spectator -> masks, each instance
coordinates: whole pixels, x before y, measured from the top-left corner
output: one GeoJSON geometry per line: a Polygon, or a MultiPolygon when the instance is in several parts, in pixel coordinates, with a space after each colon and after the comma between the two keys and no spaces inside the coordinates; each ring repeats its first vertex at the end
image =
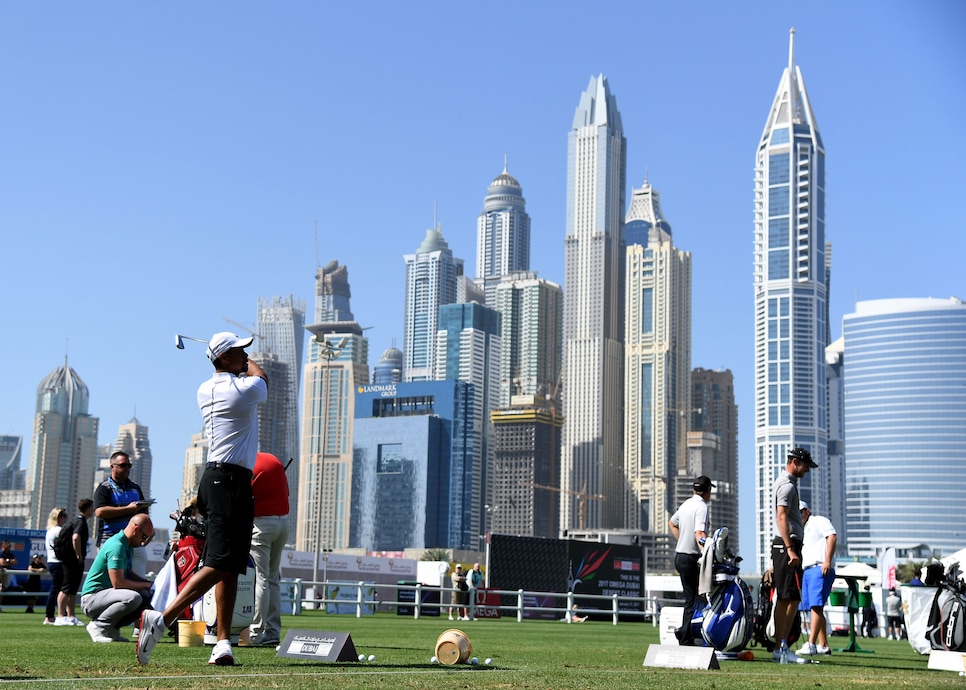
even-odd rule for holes
{"type": "MultiPolygon", "coordinates": [[[[12,543],[8,540],[4,540],[0,549],[0,603],[3,600],[2,591],[16,586],[16,578],[6,571],[8,569],[15,569],[17,560],[16,557],[12,552],[12,543]]],[[[3,608],[0,608],[1,613],[3,608]]]]}
{"type": "MultiPolygon", "coordinates": [[[[47,569],[45,555],[41,553],[34,553],[28,565],[29,574],[27,578],[26,587],[26,592],[39,592],[41,587],[41,576],[47,569]]],[[[31,597],[27,599],[25,613],[34,613],[34,606],[37,597],[31,597]]]]}
{"type": "Polygon", "coordinates": [[[146,546],[153,538],[155,530],[149,516],[137,513],[121,532],[108,539],[102,546],[91,566],[82,590],[81,605],[85,614],[92,619],[86,628],[94,643],[126,642],[119,632],[121,628],[137,620],[150,601],[152,583],[131,571],[133,549],[146,546]]]}
{"type": "Polygon", "coordinates": [[[450,608],[449,620],[453,620],[453,607],[456,607],[458,620],[469,620],[468,612],[467,610],[469,597],[467,579],[461,564],[456,564],[455,568],[451,576],[452,590],[452,605],[450,608]]]}
{"type": "Polygon", "coordinates": [[[867,585],[863,588],[867,595],[865,605],[862,610],[862,630],[865,637],[871,638],[875,636],[875,631],[878,626],[877,614],[871,594],[870,586],[867,585]]]}
{"type": "MultiPolygon", "coordinates": [[[[129,455],[123,451],[116,451],[110,457],[111,475],[96,488],[93,496],[94,513],[98,519],[97,539],[98,548],[108,539],[124,529],[135,514],[148,512],[148,504],[139,485],[130,480],[132,463],[129,455]]],[[[134,553],[135,563],[132,570],[143,575],[146,570],[146,551],[142,550],[134,553]]]]}
{"type": "Polygon", "coordinates": [[[477,602],[477,593],[484,585],[485,579],[481,571],[481,563],[475,562],[469,576],[470,600],[470,619],[475,621],[475,613],[477,602]]]}
{"type": "Polygon", "coordinates": [[[895,640],[899,640],[903,635],[902,630],[902,623],[901,600],[897,593],[895,588],[890,588],[885,604],[888,628],[887,629],[887,636],[895,640]]]}
{"type": "Polygon", "coordinates": [[[812,514],[807,503],[800,500],[800,510],[805,527],[802,551],[803,577],[802,582],[802,614],[812,611],[809,637],[798,652],[799,655],[827,655],[831,654],[827,636],[827,622],[824,611],[835,577],[835,571],[832,566],[837,540],[836,530],[830,521],[822,516],[812,514]]]}
{"type": "Polygon", "coordinates": [[[78,515],[69,523],[72,531],[70,546],[65,553],[60,554],[63,571],[63,583],[61,591],[64,595],[64,615],[55,619],[54,626],[79,626],[84,624],[76,618],[75,612],[77,592],[80,588],[86,559],[89,540],[89,532],[88,521],[93,515],[93,501],[86,497],[78,502],[78,515]]]}
{"type": "Polygon", "coordinates": [[[61,561],[54,552],[54,542],[67,520],[67,512],[65,507],[55,507],[49,514],[45,539],[47,567],[51,575],[51,588],[47,599],[44,625],[53,625],[57,617],[66,616],[66,608],[63,608],[64,602],[64,596],[62,592],[63,578],[63,570],[61,561]]]}
{"type": "Polygon", "coordinates": [[[284,466],[276,456],[268,453],[257,453],[252,482],[254,501],[254,524],[251,553],[256,568],[255,603],[254,616],[250,631],[250,643],[254,646],[277,646],[280,640],[281,622],[280,566],[285,544],[288,539],[289,488],[284,466]]]}

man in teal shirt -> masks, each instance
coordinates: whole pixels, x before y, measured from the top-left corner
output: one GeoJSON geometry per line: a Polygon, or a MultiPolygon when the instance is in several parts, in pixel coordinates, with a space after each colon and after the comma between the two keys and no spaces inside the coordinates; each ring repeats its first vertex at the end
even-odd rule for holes
{"type": "Polygon", "coordinates": [[[151,583],[131,571],[133,548],[145,546],[155,536],[151,518],[145,514],[136,514],[124,529],[103,543],[87,575],[81,594],[81,605],[84,613],[92,619],[86,627],[92,639],[96,643],[128,641],[121,636],[119,629],[136,621],[151,601],[151,583]]]}

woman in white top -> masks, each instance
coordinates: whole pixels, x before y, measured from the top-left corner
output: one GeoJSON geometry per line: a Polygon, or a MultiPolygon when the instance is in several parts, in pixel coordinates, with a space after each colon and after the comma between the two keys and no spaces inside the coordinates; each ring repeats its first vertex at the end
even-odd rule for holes
{"type": "Polygon", "coordinates": [[[67,519],[67,512],[65,507],[56,507],[50,512],[47,524],[47,530],[45,539],[47,566],[52,578],[52,583],[46,606],[46,613],[43,624],[52,626],[55,622],[55,615],[59,615],[58,607],[63,581],[63,570],[61,562],[55,555],[53,545],[67,519]]]}

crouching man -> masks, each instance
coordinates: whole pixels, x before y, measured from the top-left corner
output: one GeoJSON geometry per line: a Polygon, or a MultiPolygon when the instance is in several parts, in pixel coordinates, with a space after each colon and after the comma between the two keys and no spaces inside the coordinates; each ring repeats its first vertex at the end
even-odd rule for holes
{"type": "Polygon", "coordinates": [[[155,535],[151,519],[145,514],[136,514],[124,529],[103,543],[87,575],[81,595],[81,605],[84,613],[92,619],[86,628],[95,643],[128,641],[120,635],[120,628],[137,621],[143,610],[149,607],[152,583],[131,572],[133,549],[147,545],[155,535]]]}

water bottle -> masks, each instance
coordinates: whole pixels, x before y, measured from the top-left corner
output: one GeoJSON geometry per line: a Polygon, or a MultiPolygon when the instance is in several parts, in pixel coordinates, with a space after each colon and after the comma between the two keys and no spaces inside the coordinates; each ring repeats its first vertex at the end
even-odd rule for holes
{"type": "Polygon", "coordinates": [[[785,640],[782,640],[780,650],[780,664],[788,664],[788,650],[787,645],[785,640]]]}

